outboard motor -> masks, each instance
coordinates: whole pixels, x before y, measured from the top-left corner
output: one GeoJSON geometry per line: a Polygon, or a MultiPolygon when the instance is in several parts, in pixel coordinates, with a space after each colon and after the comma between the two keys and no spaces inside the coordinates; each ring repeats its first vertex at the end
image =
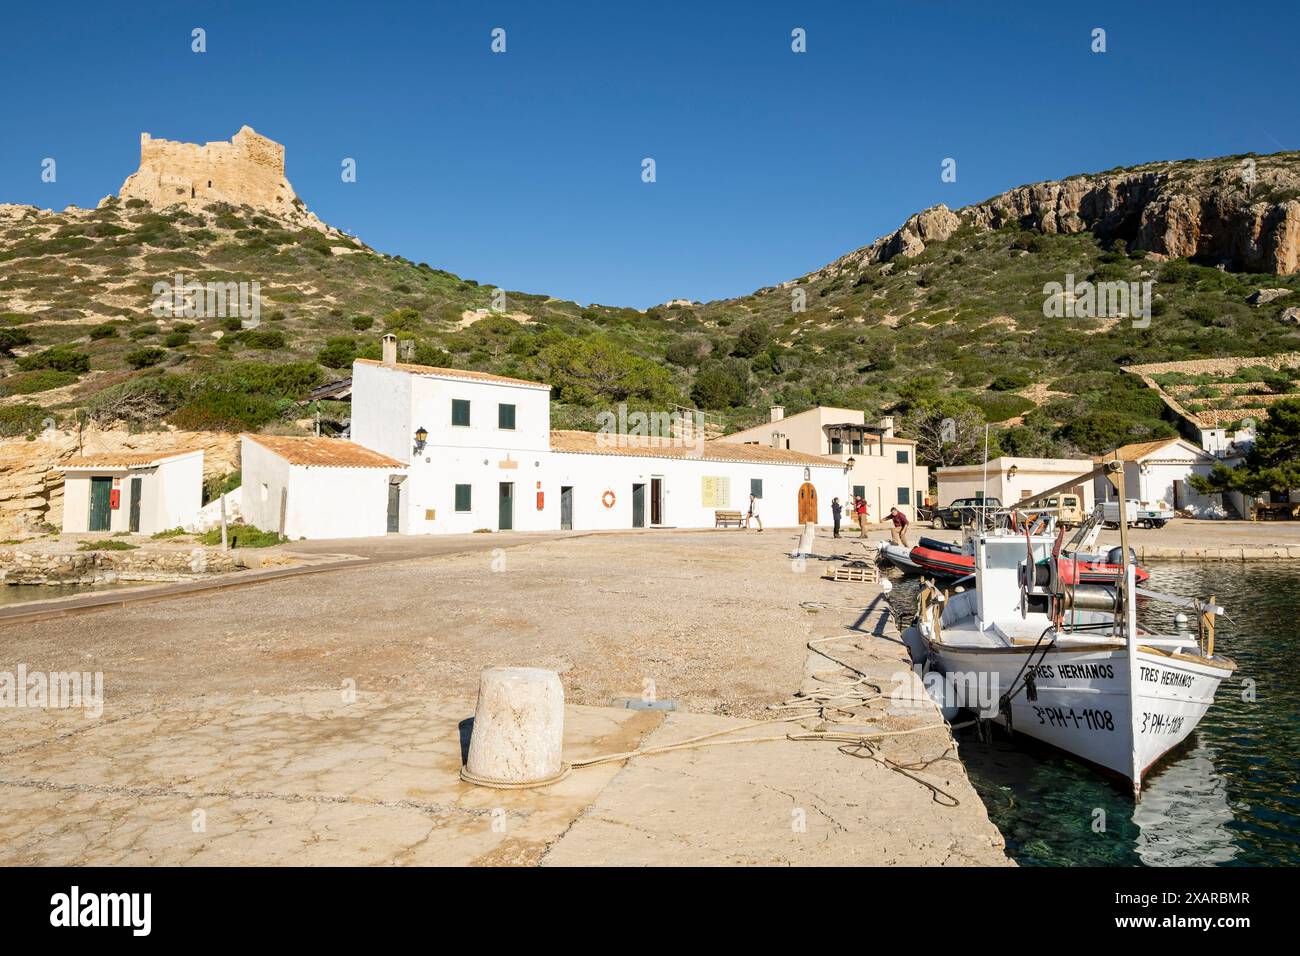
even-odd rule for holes
{"type": "MultiPolygon", "coordinates": [[[[1123,558],[1123,551],[1121,547],[1117,546],[1112,548],[1107,552],[1106,559],[1106,563],[1111,565],[1118,566],[1122,564],[1123,558]]],[[[1135,551],[1131,546],[1129,549],[1129,560],[1132,565],[1136,567],[1138,563],[1135,551]]]]}

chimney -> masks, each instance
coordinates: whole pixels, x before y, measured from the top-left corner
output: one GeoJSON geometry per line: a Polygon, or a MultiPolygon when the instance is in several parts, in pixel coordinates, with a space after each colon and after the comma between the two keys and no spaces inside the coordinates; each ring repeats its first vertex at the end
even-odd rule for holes
{"type": "Polygon", "coordinates": [[[895,420],[893,416],[885,416],[880,419],[879,426],[883,432],[883,437],[888,438],[894,438],[895,420]]]}
{"type": "Polygon", "coordinates": [[[397,339],[395,334],[385,334],[382,338],[382,363],[386,366],[395,366],[397,361],[397,339]]]}
{"type": "Polygon", "coordinates": [[[784,416],[784,406],[780,405],[772,405],[770,409],[770,421],[773,423],[783,420],[784,416]]]}

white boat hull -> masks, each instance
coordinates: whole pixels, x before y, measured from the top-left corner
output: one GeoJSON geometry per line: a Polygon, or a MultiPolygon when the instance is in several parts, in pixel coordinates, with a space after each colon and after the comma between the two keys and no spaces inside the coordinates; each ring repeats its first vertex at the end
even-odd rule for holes
{"type": "Polygon", "coordinates": [[[892,564],[907,573],[920,573],[923,569],[918,565],[910,559],[910,549],[896,544],[881,542],[879,549],[879,553],[892,564]]]}
{"type": "MultiPolygon", "coordinates": [[[[1136,655],[1139,673],[1136,714],[1130,710],[1128,659],[1124,644],[1118,642],[1100,647],[1061,647],[1048,651],[1034,670],[1034,701],[1025,687],[1013,696],[1010,705],[1010,728],[1140,784],[1142,775],[1190,734],[1211,704],[1220,682],[1232,672],[1231,666],[1218,667],[1178,655],[1168,655],[1140,647],[1136,655]]],[[[1028,660],[1040,660],[1032,645],[1005,647],[958,646],[928,641],[932,665],[944,674],[955,704],[1008,723],[1005,713],[997,713],[998,698],[1016,687],[1028,660]]]]}

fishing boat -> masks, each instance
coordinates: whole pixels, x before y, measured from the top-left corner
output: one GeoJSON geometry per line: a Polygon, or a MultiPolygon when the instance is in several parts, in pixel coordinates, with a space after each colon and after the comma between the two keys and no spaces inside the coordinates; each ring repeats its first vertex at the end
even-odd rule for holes
{"type": "MultiPolygon", "coordinates": [[[[1135,799],[1140,798],[1142,779],[1162,757],[1191,734],[1211,704],[1218,687],[1236,668],[1232,661],[1214,652],[1214,620],[1223,611],[1213,601],[1195,601],[1138,589],[1124,525],[1121,536],[1121,576],[1104,584],[1082,583],[1064,555],[1063,534],[1019,534],[1003,527],[974,534],[975,589],[945,594],[927,579],[919,593],[908,647],[923,648],[928,666],[942,678],[943,705],[964,708],[1130,781],[1135,799]],[[1193,608],[1197,618],[1197,633],[1158,634],[1136,623],[1136,600],[1140,596],[1193,608]]],[[[1091,474],[1114,472],[1104,466],[1091,474]]]]}

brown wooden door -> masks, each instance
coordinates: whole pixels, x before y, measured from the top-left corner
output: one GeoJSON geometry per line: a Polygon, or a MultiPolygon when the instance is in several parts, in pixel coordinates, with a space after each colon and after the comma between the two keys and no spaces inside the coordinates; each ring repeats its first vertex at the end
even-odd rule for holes
{"type": "Polygon", "coordinates": [[[810,482],[804,482],[801,486],[798,493],[798,519],[801,524],[816,523],[818,514],[817,493],[814,485],[810,482]]]}

